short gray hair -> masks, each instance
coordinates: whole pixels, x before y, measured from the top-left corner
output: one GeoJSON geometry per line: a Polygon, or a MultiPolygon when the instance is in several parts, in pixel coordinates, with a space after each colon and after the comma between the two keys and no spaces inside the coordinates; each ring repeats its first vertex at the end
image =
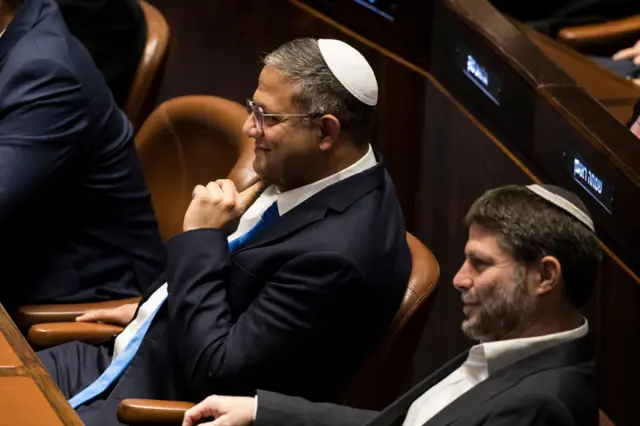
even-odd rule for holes
{"type": "Polygon", "coordinates": [[[355,143],[362,144],[368,142],[374,108],[363,103],[356,98],[341,84],[328,67],[321,53],[316,39],[308,38],[303,38],[291,41],[282,45],[263,58],[263,65],[274,67],[286,78],[294,82],[293,100],[304,114],[318,115],[331,114],[336,117],[345,133],[349,134],[355,143]]]}

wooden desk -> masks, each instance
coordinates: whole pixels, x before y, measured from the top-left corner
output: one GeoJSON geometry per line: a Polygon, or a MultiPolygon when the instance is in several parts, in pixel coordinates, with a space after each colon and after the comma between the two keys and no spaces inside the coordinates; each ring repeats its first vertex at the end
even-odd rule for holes
{"type": "Polygon", "coordinates": [[[43,367],[38,359],[4,309],[0,307],[0,423],[9,425],[22,426],[79,426],[83,424],[43,367]]]}
{"type": "Polygon", "coordinates": [[[546,56],[567,73],[588,93],[602,104],[618,120],[626,124],[631,118],[634,105],[640,98],[640,87],[632,82],[600,66],[585,56],[567,47],[548,37],[537,32],[530,27],[522,24],[516,23],[519,29],[544,52],[546,56]]]}

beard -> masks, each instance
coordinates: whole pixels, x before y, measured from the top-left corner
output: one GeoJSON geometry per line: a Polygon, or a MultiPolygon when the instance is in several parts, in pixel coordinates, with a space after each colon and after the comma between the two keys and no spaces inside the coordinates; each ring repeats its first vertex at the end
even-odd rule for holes
{"type": "Polygon", "coordinates": [[[481,342],[501,340],[506,335],[524,323],[534,309],[534,299],[527,293],[526,276],[526,268],[518,267],[514,274],[514,282],[512,286],[495,283],[491,286],[492,290],[479,299],[476,293],[475,298],[465,292],[462,297],[463,302],[472,303],[479,303],[477,312],[472,316],[464,320],[461,327],[464,334],[471,339],[481,342]]]}

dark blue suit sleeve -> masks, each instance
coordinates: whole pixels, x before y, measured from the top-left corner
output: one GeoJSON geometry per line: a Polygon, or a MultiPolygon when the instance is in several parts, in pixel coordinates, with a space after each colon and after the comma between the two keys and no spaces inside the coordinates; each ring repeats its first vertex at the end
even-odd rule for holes
{"type": "Polygon", "coordinates": [[[327,403],[314,403],[298,397],[288,396],[261,390],[257,392],[257,415],[253,426],[279,426],[284,425],[309,426],[362,426],[376,417],[379,413],[375,411],[359,409],[327,403]]]}
{"type": "Polygon", "coordinates": [[[274,371],[282,370],[284,364],[302,361],[317,348],[323,332],[339,327],[354,299],[362,288],[363,275],[350,261],[335,253],[318,252],[302,254],[285,264],[262,285],[262,289],[253,302],[244,312],[234,319],[227,300],[227,287],[233,286],[230,272],[232,267],[225,236],[221,231],[210,229],[186,232],[168,242],[168,308],[177,351],[191,389],[198,398],[204,398],[213,392],[252,392],[258,376],[264,375],[268,365],[274,371]]]}
{"type": "Polygon", "coordinates": [[[81,134],[86,124],[84,114],[82,88],[71,72],[59,64],[44,60],[30,61],[8,80],[2,93],[6,97],[2,101],[4,111],[0,115],[0,227],[7,226],[6,219],[39,191],[46,190],[45,183],[57,173],[64,173],[64,167],[82,140],[81,134]]]}

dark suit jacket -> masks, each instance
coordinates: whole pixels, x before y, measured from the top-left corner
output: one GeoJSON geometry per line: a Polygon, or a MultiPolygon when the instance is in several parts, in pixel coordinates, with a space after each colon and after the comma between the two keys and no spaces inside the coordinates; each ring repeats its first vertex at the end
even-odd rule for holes
{"type": "MultiPolygon", "coordinates": [[[[577,340],[561,344],[540,352],[492,374],[489,378],[458,398],[429,420],[423,426],[481,426],[598,426],[598,412],[593,355],[588,336],[577,340]]],[[[262,391],[258,391],[258,408],[255,426],[291,425],[304,426],[400,426],[413,402],[456,369],[466,360],[469,353],[465,352],[434,373],[380,413],[327,404],[314,404],[301,399],[262,391]]]]}
{"type": "MultiPolygon", "coordinates": [[[[394,187],[384,167],[380,165],[332,185],[285,214],[273,225],[229,254],[226,237],[220,230],[206,229],[186,232],[167,242],[168,266],[166,275],[169,285],[168,302],[160,309],[132,363],[106,400],[99,400],[78,410],[86,424],[114,425],[117,405],[120,398],[154,398],[198,401],[213,393],[249,395],[262,388],[323,400],[332,398],[371,350],[396,313],[407,286],[411,270],[411,255],[407,245],[403,218],[394,187]]],[[[163,277],[155,287],[165,282],[163,277]]]]}
{"type": "Polygon", "coordinates": [[[499,0],[489,0],[498,10],[523,22],[527,22],[539,31],[555,37],[559,29],[569,26],[590,24],[614,19],[618,19],[640,13],[640,3],[636,0],[531,0],[527,1],[499,0]]]}
{"type": "Polygon", "coordinates": [[[9,309],[16,304],[102,300],[140,295],[151,285],[164,266],[164,254],[150,200],[135,150],[131,125],[115,104],[103,79],[84,47],[69,33],[54,0],[24,0],[20,9],[0,40],[0,281],[0,302],[9,309]]]}
{"type": "Polygon", "coordinates": [[[147,37],[147,27],[144,15],[139,0],[57,0],[64,19],[71,33],[82,42],[89,52],[98,68],[104,77],[115,98],[117,104],[122,107],[125,101],[144,49],[147,37]]]}

